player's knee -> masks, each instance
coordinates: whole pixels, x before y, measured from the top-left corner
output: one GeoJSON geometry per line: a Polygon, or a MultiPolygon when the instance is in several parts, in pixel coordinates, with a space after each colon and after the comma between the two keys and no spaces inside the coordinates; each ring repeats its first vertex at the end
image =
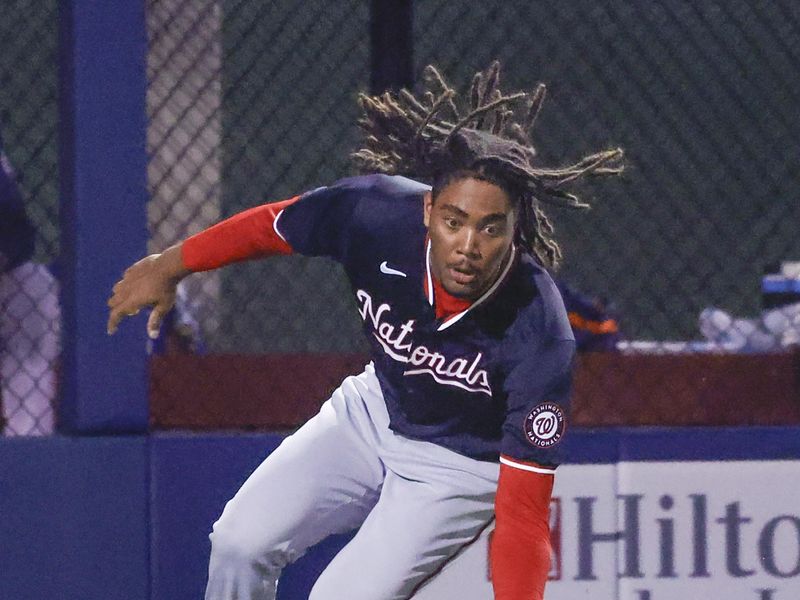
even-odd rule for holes
{"type": "Polygon", "coordinates": [[[214,530],[209,536],[211,543],[211,554],[212,562],[229,565],[232,563],[238,563],[251,564],[257,562],[261,549],[250,541],[245,537],[236,535],[232,532],[215,526],[214,530]]]}
{"type": "Polygon", "coordinates": [[[252,531],[245,527],[235,527],[217,522],[210,535],[212,563],[220,565],[247,567],[258,566],[272,570],[280,570],[290,561],[287,550],[287,544],[280,543],[268,538],[254,536],[252,531]]]}
{"type": "Polygon", "coordinates": [[[386,580],[377,574],[366,573],[362,570],[352,570],[333,567],[326,569],[317,580],[313,587],[309,596],[309,600],[338,600],[345,596],[353,600],[388,600],[398,598],[409,598],[409,593],[413,586],[404,581],[404,577],[393,577],[394,574],[387,574],[386,580]]]}

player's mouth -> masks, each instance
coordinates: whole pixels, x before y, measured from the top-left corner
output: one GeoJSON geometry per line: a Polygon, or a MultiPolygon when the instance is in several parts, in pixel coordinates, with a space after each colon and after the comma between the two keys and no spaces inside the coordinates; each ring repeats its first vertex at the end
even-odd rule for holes
{"type": "Polygon", "coordinates": [[[478,279],[479,271],[468,266],[460,265],[448,265],[447,268],[448,273],[451,279],[456,283],[463,286],[471,286],[478,279]]]}

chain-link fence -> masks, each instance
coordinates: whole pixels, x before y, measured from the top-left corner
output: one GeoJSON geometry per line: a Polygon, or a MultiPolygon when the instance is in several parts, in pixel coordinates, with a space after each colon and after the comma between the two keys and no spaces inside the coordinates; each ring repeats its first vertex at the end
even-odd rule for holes
{"type": "Polygon", "coordinates": [[[59,235],[58,225],[57,82],[58,15],[56,0],[12,0],[3,3],[0,25],[0,128],[2,132],[0,182],[0,398],[3,435],[40,435],[53,432],[60,323],[57,283],[51,269],[58,253],[59,235]]]}
{"type": "MultiPolygon", "coordinates": [[[[536,142],[544,163],[557,164],[599,148],[620,145],[627,151],[628,171],[623,180],[589,188],[594,210],[578,216],[553,214],[566,252],[564,279],[615,302],[628,338],[636,340],[699,339],[698,318],[704,307],[717,306],[737,316],[756,316],[761,308],[761,278],[764,267],[800,257],[800,243],[795,233],[799,207],[791,141],[797,133],[797,10],[791,3],[739,3],[644,2],[576,3],[542,2],[465,3],[419,2],[415,5],[415,48],[418,66],[436,62],[452,81],[467,85],[472,73],[498,57],[504,64],[507,87],[529,89],[538,81],[548,82],[550,95],[537,127],[536,142]]],[[[355,91],[365,88],[368,57],[366,3],[225,2],[221,4],[161,0],[150,3],[150,14],[164,14],[161,23],[151,23],[152,55],[168,42],[169,61],[151,61],[151,86],[185,107],[169,112],[164,101],[151,105],[151,129],[167,116],[173,141],[153,137],[154,229],[169,225],[169,235],[157,237],[161,246],[215,219],[260,202],[280,199],[348,175],[347,154],[355,146],[355,91]],[[164,171],[188,173],[184,187],[171,185],[159,174],[164,171]],[[208,184],[209,190],[194,191],[198,178],[208,184]]],[[[229,351],[316,351],[360,348],[339,273],[329,274],[330,265],[293,258],[231,269],[212,293],[224,330],[208,331],[212,348],[229,351]],[[325,320],[315,318],[324,306],[325,320]]]]}
{"type": "MultiPolygon", "coordinates": [[[[283,199],[334,180],[347,173],[347,156],[355,144],[356,92],[368,82],[368,15],[366,2],[293,2],[156,0],[148,3],[150,153],[151,223],[154,233],[153,249],[161,249],[223,217],[265,201],[283,199]]],[[[186,280],[188,301],[182,308],[199,316],[206,348],[212,351],[241,352],[344,351],[360,345],[360,326],[354,318],[347,287],[338,266],[300,257],[233,267],[222,272],[186,280]],[[310,316],[324,311],[326,317],[309,329],[310,316]]]]}
{"type": "MultiPolygon", "coordinates": [[[[696,398],[699,389],[729,390],[723,382],[752,362],[709,368],[682,384],[674,375],[684,367],[657,357],[715,352],[740,353],[781,351],[800,343],[800,235],[800,198],[793,140],[800,134],[797,106],[800,79],[799,10],[793,3],[711,2],[532,2],[514,1],[477,3],[414,2],[413,40],[417,75],[432,62],[463,92],[474,74],[498,57],[504,65],[503,89],[531,89],[539,80],[548,84],[548,98],[536,127],[535,141],[542,164],[559,165],[600,149],[619,146],[626,150],[627,170],[623,177],[586,186],[581,191],[594,208],[581,214],[551,214],[566,258],[558,278],[575,292],[573,324],[588,341],[586,347],[622,350],[614,360],[584,358],[576,392],[593,399],[578,404],[591,414],[583,422],[614,423],[607,410],[628,388],[639,398],[666,395],[696,398]],[[614,341],[593,346],[604,336],[614,341]]],[[[152,225],[159,248],[220,218],[261,202],[285,198],[350,174],[346,158],[357,142],[355,96],[369,81],[368,2],[157,1],[149,2],[152,225]]],[[[196,282],[185,310],[200,315],[207,350],[226,353],[365,352],[359,322],[340,268],[324,260],[289,257],[233,267],[196,282]]],[[[754,371],[739,384],[740,391],[753,395],[766,375],[754,371]]],[[[705,419],[717,401],[706,398],[705,419]]]]}
{"type": "Polygon", "coordinates": [[[634,340],[684,340],[701,338],[697,319],[705,307],[716,306],[738,316],[758,316],[761,309],[761,277],[765,266],[800,257],[798,178],[792,141],[800,129],[797,116],[800,10],[791,2],[670,2],[515,2],[471,4],[436,2],[415,3],[417,64],[437,63],[453,80],[463,81],[496,56],[506,65],[505,79],[512,88],[530,88],[537,80],[549,83],[549,99],[537,123],[535,139],[543,163],[562,163],[602,147],[623,146],[629,167],[624,180],[590,187],[593,210],[581,215],[553,215],[567,255],[562,275],[575,285],[614,300],[628,337],[634,340]]]}
{"type": "MultiPolygon", "coordinates": [[[[603,148],[619,146],[626,150],[627,172],[620,179],[589,185],[581,190],[594,209],[580,214],[552,214],[566,259],[558,277],[574,290],[573,324],[591,347],[621,350],[613,359],[584,357],[576,384],[583,423],[625,422],[618,409],[621,397],[651,398],[653,406],[680,397],[705,401],[685,422],[707,421],[736,378],[739,393],[753,395],[771,375],[750,367],[754,362],[686,365],[681,356],[716,353],[774,352],[795,346],[800,332],[800,245],[796,139],[800,131],[797,117],[800,9],[791,3],[711,2],[530,2],[512,1],[478,3],[414,2],[413,39],[417,76],[425,64],[434,63],[464,92],[473,74],[497,57],[504,65],[504,89],[531,89],[539,80],[548,84],[548,99],[536,126],[535,143],[543,164],[558,165],[603,148]],[[681,382],[679,372],[699,373],[681,382]]],[[[151,134],[152,221],[160,246],[245,207],[287,197],[348,175],[347,156],[357,143],[355,94],[366,87],[369,55],[367,2],[199,2],[161,0],[149,3],[151,47],[151,132],[167,130],[172,138],[151,134]],[[180,186],[160,175],[186,173],[180,186]]],[[[288,257],[230,268],[205,279],[186,311],[200,314],[207,349],[225,353],[365,352],[347,284],[337,266],[322,260],[288,257]]],[[[645,409],[641,422],[662,423],[660,411],[645,409]]],[[[248,378],[257,367],[251,364],[238,375],[248,378]]],[[[628,416],[639,407],[631,399],[628,416]]]]}
{"type": "MultiPolygon", "coordinates": [[[[498,57],[503,63],[505,89],[531,89],[539,80],[548,84],[548,97],[534,137],[543,164],[561,164],[603,147],[622,146],[629,166],[623,178],[586,186],[581,192],[595,207],[583,214],[552,214],[566,258],[558,276],[596,311],[596,319],[576,312],[574,324],[593,334],[607,321],[620,325],[619,353],[609,362],[585,361],[578,389],[613,400],[625,384],[645,398],[657,386],[675,396],[694,393],[699,384],[724,389],[725,368],[709,383],[712,371],[676,389],[675,364],[657,359],[665,354],[774,352],[798,344],[800,235],[795,234],[800,217],[796,156],[800,10],[792,3],[711,2],[522,2],[455,3],[429,0],[414,3],[414,49],[416,69],[433,62],[463,91],[473,73],[498,57]],[[646,383],[629,380],[639,372],[649,373],[646,383]]],[[[154,252],[246,207],[293,195],[351,174],[347,156],[357,143],[355,95],[370,81],[369,3],[238,0],[151,0],[146,4],[148,31],[148,124],[151,248],[154,252]]],[[[57,255],[57,2],[16,0],[5,4],[0,26],[0,103],[5,152],[16,170],[22,204],[36,232],[35,253],[11,272],[3,275],[4,294],[21,302],[13,306],[3,299],[3,413],[8,434],[51,430],[58,328],[55,282],[45,268],[57,255]],[[26,423],[11,427],[12,413],[26,423]]],[[[295,256],[244,265],[187,279],[173,331],[202,343],[180,347],[213,353],[342,353],[356,357],[366,349],[347,284],[337,264],[295,256]]],[[[756,374],[742,386],[759,386],[756,374]]]]}
{"type": "MultiPolygon", "coordinates": [[[[800,235],[800,194],[794,138],[800,133],[797,104],[800,79],[799,8],[793,3],[650,1],[579,2],[415,3],[415,44],[417,68],[434,62],[455,81],[464,81],[495,57],[505,64],[505,82],[512,88],[530,89],[538,80],[548,84],[548,100],[536,124],[535,142],[543,164],[561,164],[602,148],[620,146],[626,151],[627,171],[621,180],[601,182],[581,190],[594,208],[580,214],[551,212],[566,259],[558,276],[591,300],[598,297],[602,315],[615,317],[621,331],[620,354],[613,356],[582,355],[574,396],[576,421],[585,424],[703,424],[780,423],[782,418],[796,419],[800,400],[796,386],[781,386],[795,376],[796,362],[751,360],[752,353],[780,352],[800,345],[800,235]]],[[[570,317],[581,335],[587,335],[580,305],[570,317]]]]}

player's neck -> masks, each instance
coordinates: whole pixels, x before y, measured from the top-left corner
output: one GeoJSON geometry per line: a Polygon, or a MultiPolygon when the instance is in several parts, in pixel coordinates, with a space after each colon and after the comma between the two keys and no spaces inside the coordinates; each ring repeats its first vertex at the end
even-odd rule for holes
{"type": "Polygon", "coordinates": [[[462,312],[470,307],[474,301],[456,297],[447,292],[435,275],[431,272],[431,279],[433,283],[434,293],[434,306],[437,319],[443,319],[458,313],[462,312]]]}

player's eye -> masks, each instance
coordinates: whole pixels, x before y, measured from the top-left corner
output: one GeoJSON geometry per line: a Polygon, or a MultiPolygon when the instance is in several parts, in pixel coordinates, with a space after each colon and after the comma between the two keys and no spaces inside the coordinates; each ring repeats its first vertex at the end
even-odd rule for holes
{"type": "Polygon", "coordinates": [[[504,234],[504,228],[496,224],[490,224],[485,227],[484,230],[490,237],[498,237],[504,234]]]}
{"type": "Polygon", "coordinates": [[[452,217],[449,217],[444,219],[446,226],[450,229],[454,230],[458,228],[459,224],[458,220],[452,217]]]}

